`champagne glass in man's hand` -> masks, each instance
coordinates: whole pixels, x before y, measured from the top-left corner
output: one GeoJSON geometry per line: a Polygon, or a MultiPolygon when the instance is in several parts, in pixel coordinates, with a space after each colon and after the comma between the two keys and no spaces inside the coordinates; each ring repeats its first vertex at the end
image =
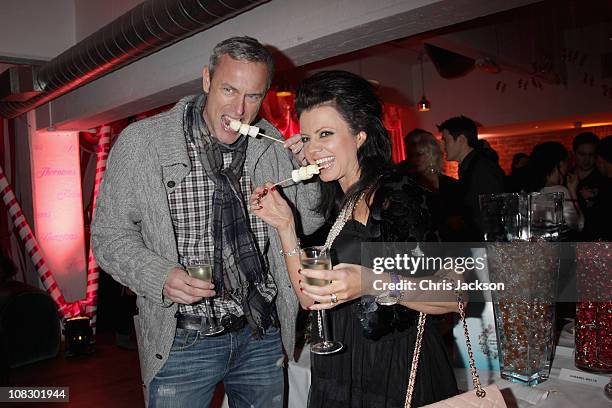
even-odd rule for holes
{"type": "MultiPolygon", "coordinates": [[[[201,256],[192,256],[184,257],[184,265],[189,275],[194,278],[207,282],[211,282],[213,274],[213,266],[208,256],[203,255],[201,256]]],[[[207,328],[202,327],[201,334],[209,336],[210,335],[218,334],[224,330],[223,326],[218,323],[214,313],[212,298],[206,297],[203,301],[205,305],[206,315],[209,324],[207,328]]]]}

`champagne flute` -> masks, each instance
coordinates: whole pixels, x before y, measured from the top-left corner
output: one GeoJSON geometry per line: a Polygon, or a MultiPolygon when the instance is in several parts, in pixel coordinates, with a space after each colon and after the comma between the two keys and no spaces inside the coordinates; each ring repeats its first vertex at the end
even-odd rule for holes
{"type": "MultiPolygon", "coordinates": [[[[332,270],[332,265],[329,250],[319,246],[302,248],[300,252],[300,258],[302,269],[327,270],[332,270]]],[[[339,351],[343,348],[343,343],[336,341],[330,339],[325,310],[318,310],[318,319],[319,335],[323,341],[311,345],[310,349],[312,353],[323,355],[335,353],[339,351]]],[[[331,280],[312,278],[306,278],[306,282],[310,285],[317,286],[326,286],[331,284],[331,280]]]]}
{"type": "MultiPolygon", "coordinates": [[[[213,269],[212,264],[208,256],[202,255],[204,256],[189,256],[184,258],[184,263],[188,273],[192,277],[207,282],[211,282],[213,269]]],[[[217,334],[223,331],[224,327],[218,323],[214,313],[212,298],[204,298],[203,302],[205,306],[206,316],[209,324],[207,329],[201,331],[201,335],[209,336],[217,334]]]]}

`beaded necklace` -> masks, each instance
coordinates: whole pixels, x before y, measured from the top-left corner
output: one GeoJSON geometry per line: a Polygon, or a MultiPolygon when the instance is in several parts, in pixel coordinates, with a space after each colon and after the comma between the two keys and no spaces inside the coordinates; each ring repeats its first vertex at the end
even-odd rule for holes
{"type": "Polygon", "coordinates": [[[337,236],[338,236],[344,227],[346,223],[351,217],[354,210],[357,205],[361,202],[365,195],[365,191],[359,195],[357,199],[354,198],[345,203],[329,232],[326,241],[324,245],[324,249],[328,250],[332,245],[337,236]]]}

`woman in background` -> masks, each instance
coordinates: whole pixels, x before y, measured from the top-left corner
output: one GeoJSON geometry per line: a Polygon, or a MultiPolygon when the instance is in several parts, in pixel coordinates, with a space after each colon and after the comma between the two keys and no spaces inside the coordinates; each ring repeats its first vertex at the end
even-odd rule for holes
{"type": "Polygon", "coordinates": [[[565,147],[557,142],[550,141],[539,144],[534,147],[529,159],[528,169],[531,186],[530,191],[546,193],[559,192],[563,193],[564,197],[563,206],[563,213],[565,222],[570,229],[577,232],[581,231],[584,226],[584,218],[579,206],[577,196],[578,178],[572,174],[568,174],[568,153],[565,147]]]}
{"type": "Polygon", "coordinates": [[[464,223],[461,206],[461,192],[458,180],[443,174],[443,154],[438,140],[429,132],[422,129],[414,129],[404,137],[406,152],[406,160],[400,164],[400,168],[421,186],[433,193],[430,208],[434,220],[439,221],[438,228],[441,239],[448,242],[453,242],[466,240],[460,233],[464,223]]]}

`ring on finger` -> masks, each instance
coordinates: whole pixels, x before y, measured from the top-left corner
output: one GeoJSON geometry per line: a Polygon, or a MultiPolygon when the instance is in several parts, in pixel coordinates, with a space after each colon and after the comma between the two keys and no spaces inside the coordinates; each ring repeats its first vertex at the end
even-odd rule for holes
{"type": "Polygon", "coordinates": [[[338,301],[338,299],[336,293],[332,293],[331,296],[331,302],[332,304],[336,304],[338,301]]]}

